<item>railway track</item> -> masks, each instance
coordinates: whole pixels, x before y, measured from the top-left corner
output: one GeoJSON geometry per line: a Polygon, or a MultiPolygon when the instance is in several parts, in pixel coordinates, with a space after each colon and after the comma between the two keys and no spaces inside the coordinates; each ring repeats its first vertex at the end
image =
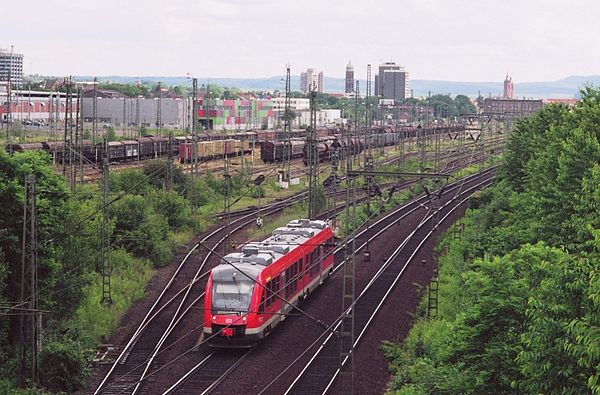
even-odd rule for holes
{"type": "MultiPolygon", "coordinates": [[[[345,352],[350,353],[356,348],[368,329],[371,323],[419,249],[435,230],[439,224],[430,225],[434,216],[430,213],[408,237],[404,239],[383,264],[377,273],[357,297],[352,307],[355,318],[355,339],[352,347],[348,344],[345,352]]],[[[340,374],[340,340],[330,332],[324,339],[318,339],[320,344],[303,368],[286,390],[284,394],[324,394],[334,390],[333,386],[340,374]]],[[[492,183],[490,173],[486,173],[485,179],[467,187],[447,201],[441,209],[444,214],[442,220],[449,215],[451,211],[466,201],[471,194],[492,183]]],[[[406,214],[403,214],[400,218],[388,217],[380,223],[384,227],[369,238],[377,237],[382,232],[397,224],[406,214]]],[[[341,331],[341,321],[338,320],[332,330],[341,331]]],[[[348,362],[349,356],[341,361],[344,365],[348,362]]],[[[362,243],[359,249],[363,247],[366,243],[362,243]]],[[[350,309],[344,313],[350,314],[350,309]]],[[[339,393],[344,393],[339,387],[339,393]]]]}
{"type": "MultiPolygon", "coordinates": [[[[254,222],[254,213],[240,213],[230,220],[230,228],[221,227],[207,234],[196,244],[192,248],[180,263],[166,286],[152,306],[130,339],[95,390],[93,394],[127,394],[144,393],[142,388],[138,385],[149,372],[151,366],[161,349],[165,346],[166,341],[183,318],[192,311],[193,307],[200,304],[204,289],[202,279],[209,271],[208,261],[215,256],[211,251],[202,251],[194,257],[200,265],[190,264],[191,258],[193,253],[197,252],[201,244],[214,245],[215,250],[226,241],[228,231],[234,232],[254,222]],[[185,285],[176,287],[177,278],[189,279],[185,285]],[[117,379],[108,380],[112,377],[117,379]]],[[[295,196],[266,206],[261,212],[265,215],[270,215],[280,211],[303,198],[295,196]]],[[[188,337],[192,339],[199,336],[202,328],[188,331],[188,337]]]]}
{"type": "MultiPolygon", "coordinates": [[[[333,334],[340,320],[331,321],[331,317],[338,317],[341,309],[339,294],[341,293],[340,279],[334,276],[329,286],[323,287],[317,297],[329,300],[326,307],[317,304],[304,307],[310,314],[320,316],[330,322],[329,331],[318,329],[307,331],[307,319],[300,317],[286,327],[282,327],[277,338],[272,337],[261,344],[261,353],[266,360],[258,362],[254,360],[242,365],[228,382],[250,389],[244,393],[289,393],[312,394],[321,393],[331,386],[339,366],[340,340],[333,334]],[[267,358],[276,356],[283,361],[287,355],[295,359],[289,363],[295,370],[291,369],[292,374],[288,375],[280,373],[285,366],[278,364],[272,366],[272,371],[264,368],[270,365],[267,358]],[[295,336],[306,337],[310,331],[313,336],[309,341],[304,339],[292,342],[285,340],[295,336]],[[249,379],[259,368],[255,366],[262,366],[260,380],[249,379]],[[282,343],[286,346],[285,354],[281,354],[282,343]],[[268,387],[263,387],[272,378],[273,384],[268,387]],[[296,366],[300,360],[302,366],[296,366]],[[297,342],[299,347],[293,347],[297,342]],[[316,348],[321,351],[315,353],[316,348]]],[[[377,313],[373,306],[380,308],[404,269],[397,267],[400,262],[406,267],[410,261],[406,255],[410,247],[422,246],[423,234],[431,235],[430,214],[427,221],[421,220],[416,228],[394,253],[390,255],[383,266],[375,265],[372,269],[380,268],[365,280],[362,288],[357,281],[357,295],[362,292],[356,303],[356,344],[364,337],[369,325],[377,313]]],[[[409,216],[425,212],[424,203],[427,199],[419,198],[403,206],[372,224],[368,230],[363,230],[356,235],[357,253],[363,249],[367,241],[374,241],[387,231],[394,229],[409,216]]],[[[477,181],[478,175],[469,177],[467,182],[454,183],[454,187],[447,189],[445,194],[447,201],[464,201],[469,194],[491,182],[491,170],[484,173],[486,180],[482,183],[477,181]]],[[[343,258],[343,246],[335,250],[336,273],[342,268],[343,258]]],[[[229,394],[233,388],[231,384],[215,389],[215,393],[229,394]]],[[[449,202],[443,210],[451,210],[449,202]]]]}
{"type": "MultiPolygon", "coordinates": [[[[113,394],[132,393],[144,393],[154,385],[152,378],[145,379],[162,350],[173,346],[166,344],[173,331],[187,314],[201,303],[203,285],[202,280],[204,275],[208,270],[201,274],[211,256],[210,252],[206,253],[198,269],[193,274],[194,269],[186,263],[197,249],[199,243],[183,259],[168,285],[154,304],[130,340],[116,359],[111,368],[99,385],[94,393],[113,394]],[[173,284],[176,276],[193,279],[186,286],[175,288],[173,284]]],[[[239,230],[254,221],[254,211],[250,210],[246,212],[231,213],[231,231],[239,230]]],[[[298,195],[264,207],[261,211],[266,215],[274,213],[304,198],[298,195]]],[[[202,239],[201,243],[215,242],[215,248],[225,241],[224,229],[220,228],[210,233],[202,239]]],[[[200,328],[187,330],[187,343],[200,333],[200,328]]],[[[222,366],[218,362],[210,366],[222,366]]],[[[160,365],[161,360],[155,364],[160,365]]],[[[230,372],[227,368],[225,373],[230,372]]]]}

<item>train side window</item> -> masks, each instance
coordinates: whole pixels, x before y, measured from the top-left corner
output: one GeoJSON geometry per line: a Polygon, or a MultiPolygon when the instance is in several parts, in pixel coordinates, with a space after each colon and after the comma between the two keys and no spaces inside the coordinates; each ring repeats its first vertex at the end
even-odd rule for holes
{"type": "Polygon", "coordinates": [[[291,292],[293,293],[297,288],[298,281],[299,277],[299,261],[296,261],[292,266],[292,288],[291,292]]]}
{"type": "Polygon", "coordinates": [[[302,258],[296,262],[296,278],[298,282],[302,277],[303,272],[302,269],[302,258]]]}
{"type": "Polygon", "coordinates": [[[274,294],[273,303],[278,299],[280,298],[278,297],[282,287],[281,281],[281,277],[278,275],[274,280],[274,294]]]}
{"type": "Polygon", "coordinates": [[[310,273],[311,277],[315,275],[315,274],[319,272],[320,262],[320,258],[319,247],[317,247],[311,252],[312,258],[312,263],[310,273]]]}
{"type": "Polygon", "coordinates": [[[273,292],[273,281],[270,281],[267,285],[267,286],[265,294],[265,306],[268,307],[272,304],[273,292]]]}
{"type": "Polygon", "coordinates": [[[265,303],[266,307],[268,307],[272,305],[277,299],[277,294],[279,290],[280,277],[278,276],[277,276],[270,281],[267,286],[266,292],[265,303]]]}

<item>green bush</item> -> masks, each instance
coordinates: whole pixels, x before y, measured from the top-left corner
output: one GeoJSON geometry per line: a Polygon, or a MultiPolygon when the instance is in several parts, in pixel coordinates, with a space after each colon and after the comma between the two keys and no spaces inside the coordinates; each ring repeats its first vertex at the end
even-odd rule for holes
{"type": "Polygon", "coordinates": [[[168,263],[173,254],[170,248],[168,239],[169,225],[164,216],[154,212],[152,208],[144,198],[140,196],[126,196],[111,206],[111,217],[114,218],[114,230],[112,238],[114,245],[123,247],[137,257],[147,258],[151,260],[155,266],[161,266],[168,263]]]}
{"type": "Polygon", "coordinates": [[[0,379],[0,394],[11,395],[32,395],[42,393],[34,389],[26,389],[16,388],[9,380],[5,379],[0,379]]]}
{"type": "Polygon", "coordinates": [[[189,177],[187,183],[185,194],[186,198],[193,206],[198,207],[202,207],[217,199],[218,194],[212,188],[209,184],[204,177],[193,180],[189,177]]]}
{"type": "Polygon", "coordinates": [[[170,191],[159,190],[149,195],[149,199],[152,206],[156,212],[166,218],[169,225],[172,229],[176,229],[181,228],[189,224],[191,211],[190,203],[176,192],[172,190],[170,191]]]}
{"type": "Polygon", "coordinates": [[[254,186],[251,193],[251,197],[255,198],[256,199],[265,197],[265,188],[261,185],[257,186],[254,186]]]}
{"type": "Polygon", "coordinates": [[[84,383],[86,361],[83,352],[77,343],[64,339],[61,341],[48,341],[44,344],[39,356],[40,360],[40,381],[43,386],[53,391],[62,391],[70,393],[82,388],[84,383]]]}
{"type": "Polygon", "coordinates": [[[141,169],[127,169],[119,172],[110,172],[110,189],[111,193],[120,192],[125,192],[129,194],[142,195],[148,192],[149,186],[148,175],[147,177],[141,169]]]}

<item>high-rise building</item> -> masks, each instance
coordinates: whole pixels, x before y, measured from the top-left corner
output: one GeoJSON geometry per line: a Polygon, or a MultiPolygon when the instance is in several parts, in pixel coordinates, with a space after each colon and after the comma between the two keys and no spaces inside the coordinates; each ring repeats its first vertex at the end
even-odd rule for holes
{"type": "Polygon", "coordinates": [[[345,84],[345,93],[350,93],[354,91],[354,72],[353,67],[350,61],[349,62],[346,67],[345,84]]]}
{"type": "Polygon", "coordinates": [[[4,49],[0,48],[0,81],[4,82],[8,81],[10,76],[11,85],[16,86],[21,86],[23,79],[23,54],[14,53],[13,49],[4,49]]]}
{"type": "Polygon", "coordinates": [[[508,99],[512,99],[514,94],[514,88],[512,80],[512,76],[511,78],[507,73],[505,80],[504,81],[504,87],[503,98],[508,99]]]}
{"type": "Polygon", "coordinates": [[[400,66],[393,62],[385,62],[379,66],[379,72],[375,76],[375,95],[380,96],[384,98],[400,100],[410,97],[409,74],[404,67],[400,66]]]}
{"type": "Polygon", "coordinates": [[[300,91],[303,93],[307,93],[315,87],[318,92],[323,94],[323,85],[324,79],[323,72],[317,73],[315,69],[309,67],[306,72],[302,72],[300,76],[300,91]]]}

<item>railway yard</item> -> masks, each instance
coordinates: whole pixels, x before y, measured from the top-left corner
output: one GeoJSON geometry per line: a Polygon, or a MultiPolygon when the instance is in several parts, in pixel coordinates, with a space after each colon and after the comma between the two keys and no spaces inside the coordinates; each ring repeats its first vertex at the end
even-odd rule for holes
{"type": "MultiPolygon", "coordinates": [[[[221,336],[230,327],[234,328],[241,316],[215,334],[203,337],[205,288],[212,269],[222,262],[224,255],[249,242],[258,216],[272,222],[287,208],[307,201],[309,193],[303,192],[287,198],[216,215],[217,222],[201,235],[196,236],[169,266],[159,270],[149,286],[147,297],[135,303],[122,319],[122,325],[100,349],[84,393],[99,394],[171,393],[176,394],[301,394],[348,393],[347,388],[353,388],[354,393],[383,393],[389,377],[388,361],[378,350],[382,341],[400,338],[406,335],[423,292],[435,275],[436,265],[435,247],[439,236],[453,225],[467,207],[469,197],[493,183],[494,168],[481,167],[486,160],[502,151],[504,135],[487,136],[485,148],[480,148],[476,138],[466,139],[459,144],[455,134],[440,135],[437,151],[421,149],[416,137],[406,137],[401,148],[397,143],[381,149],[375,159],[374,169],[398,165],[412,157],[428,163],[447,179],[446,184],[426,182],[418,175],[381,179],[376,186],[384,194],[411,190],[411,198],[387,211],[371,217],[353,231],[349,229],[338,237],[333,252],[333,268],[330,278],[283,316],[284,320],[263,340],[251,348],[222,349],[209,346],[211,336],[221,336]],[[355,288],[352,304],[348,304],[348,273],[353,273],[355,288]],[[350,315],[354,317],[352,335],[348,334],[347,326],[350,315]],[[471,169],[471,173],[460,173],[465,168],[471,169]]],[[[336,204],[313,219],[343,218],[360,204],[382,205],[381,198],[362,187],[349,187],[344,176],[336,189],[327,191],[336,204]]],[[[305,177],[307,170],[300,157],[291,161],[291,177],[305,177]]],[[[201,168],[216,173],[224,170],[223,160],[206,161],[201,168]]],[[[254,163],[250,174],[262,174],[281,165],[254,163]]],[[[320,172],[327,175],[331,166],[323,160],[320,172]]],[[[361,170],[362,156],[356,168],[361,170]]],[[[250,156],[259,157],[258,151],[250,156]]]]}
{"type": "Polygon", "coordinates": [[[594,49],[600,2],[529,3],[483,2],[261,2],[132,1],[126,2],[5,2],[4,44],[0,44],[0,395],[327,395],[600,394],[600,58],[594,49]]]}

